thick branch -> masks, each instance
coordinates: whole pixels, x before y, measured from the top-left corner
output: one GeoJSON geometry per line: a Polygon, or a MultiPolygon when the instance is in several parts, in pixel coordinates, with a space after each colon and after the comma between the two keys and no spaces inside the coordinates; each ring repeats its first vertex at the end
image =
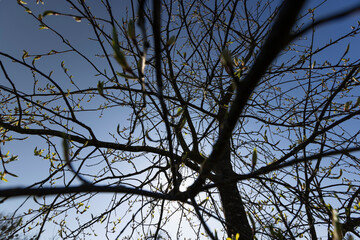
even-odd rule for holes
{"type": "Polygon", "coordinates": [[[241,82],[233,104],[232,105],[227,118],[223,124],[221,133],[217,141],[213,146],[213,150],[210,156],[203,165],[202,171],[200,175],[193,185],[188,189],[187,194],[192,196],[197,194],[205,180],[205,176],[210,172],[215,164],[214,164],[221,156],[223,152],[223,144],[230,138],[238,120],[250,96],[266,71],[267,68],[289,42],[289,33],[295,22],[298,14],[302,6],[305,2],[305,0],[294,1],[288,0],[284,4],[274,25],[261,51],[249,72],[241,82]]]}
{"type": "Polygon", "coordinates": [[[39,188],[35,189],[31,188],[16,188],[4,189],[0,190],[0,197],[4,197],[29,196],[33,195],[37,196],[41,196],[61,194],[77,193],[86,192],[111,193],[115,193],[134,194],[153,198],[157,199],[172,200],[177,200],[173,196],[168,194],[158,193],[140,189],[131,188],[123,186],[113,186],[115,187],[107,186],[97,186],[88,184],[90,185],[83,185],[75,187],[68,187],[46,188],[39,188]]]}
{"type": "MultiPolygon", "coordinates": [[[[86,146],[92,146],[102,148],[110,148],[115,150],[119,150],[131,152],[142,152],[155,153],[164,156],[170,157],[170,152],[158,148],[147,146],[133,146],[122,144],[110,142],[102,141],[91,139],[87,139],[76,135],[70,134],[55,130],[35,129],[27,129],[15,126],[11,124],[4,122],[0,118],[0,126],[6,129],[22,134],[41,136],[43,135],[54,136],[69,139],[67,140],[78,142],[76,143],[86,144],[86,146]]],[[[174,154],[172,156],[178,160],[181,160],[181,157],[174,154]]]]}

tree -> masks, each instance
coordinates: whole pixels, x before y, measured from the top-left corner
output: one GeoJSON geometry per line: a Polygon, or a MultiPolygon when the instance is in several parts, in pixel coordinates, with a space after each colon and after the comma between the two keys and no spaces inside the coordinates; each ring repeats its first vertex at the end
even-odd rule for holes
{"type": "MultiPolygon", "coordinates": [[[[359,150],[359,58],[352,49],[359,35],[359,24],[352,26],[341,20],[360,10],[359,4],[318,17],[328,6],[327,0],[315,5],[309,1],[194,1],[190,0],[129,2],[128,10],[121,21],[118,17],[120,10],[115,1],[92,2],[66,0],[66,4],[72,8],[38,12],[37,7],[18,1],[19,6],[40,23],[41,29],[57,36],[63,42],[46,52],[24,51],[21,59],[2,51],[0,60],[11,60],[22,71],[29,71],[33,80],[32,88],[21,89],[20,80],[14,79],[8,65],[1,63],[2,77],[1,91],[2,105],[0,126],[3,145],[17,140],[23,145],[24,136],[34,138],[34,154],[50,163],[48,177],[23,188],[2,188],[0,194],[6,202],[14,196],[34,196],[25,200],[37,202],[40,206],[25,213],[26,223],[17,231],[37,231],[39,239],[47,224],[57,224],[60,238],[85,238],[90,234],[105,237],[159,239],[173,236],[199,238],[203,235],[212,239],[224,236],[242,239],[314,239],[326,235],[332,239],[334,208],[339,211],[337,233],[352,233],[360,238],[359,196],[360,186],[357,179],[360,172],[359,158],[356,154],[359,150]],[[86,51],[75,41],[78,37],[65,35],[54,19],[73,18],[88,31],[88,38],[96,48],[86,51]],[[68,56],[82,62],[94,76],[91,80],[71,76],[76,70],[67,65],[68,56]],[[340,24],[342,29],[331,39],[319,36],[323,27],[340,24]],[[43,61],[53,55],[64,75],[54,65],[49,72],[43,61]],[[104,210],[99,212],[89,204],[100,199],[104,210]],[[104,233],[98,232],[101,224],[106,225],[104,233]],[[93,116],[104,116],[99,119],[94,125],[93,116]]],[[[2,153],[2,178],[19,174],[9,170],[12,162],[26,160],[14,155],[2,153]]]]}
{"type": "Polygon", "coordinates": [[[22,239],[22,240],[26,239],[30,239],[32,238],[28,238],[20,237],[19,234],[14,234],[13,232],[19,227],[21,227],[22,223],[22,219],[21,217],[11,216],[6,216],[2,214],[0,214],[0,239],[3,240],[15,240],[22,239]]]}

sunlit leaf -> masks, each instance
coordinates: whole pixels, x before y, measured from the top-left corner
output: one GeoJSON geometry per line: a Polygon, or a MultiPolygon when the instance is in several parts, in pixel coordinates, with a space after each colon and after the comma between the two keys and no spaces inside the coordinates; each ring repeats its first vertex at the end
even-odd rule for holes
{"type": "Polygon", "coordinates": [[[42,15],[44,16],[42,17],[49,16],[54,15],[56,15],[54,16],[59,15],[59,13],[55,11],[47,10],[49,11],[45,11],[42,15]]]}
{"type": "Polygon", "coordinates": [[[5,177],[7,173],[5,172],[1,173],[0,171],[1,175],[1,180],[5,182],[8,182],[7,178],[6,180],[5,177]]]}
{"type": "Polygon", "coordinates": [[[45,29],[49,29],[48,28],[46,25],[42,24],[41,24],[39,29],[41,30],[45,29]]]}
{"type": "Polygon", "coordinates": [[[138,60],[137,65],[139,71],[143,76],[144,72],[146,63],[146,60],[144,56],[143,56],[138,60]]]}
{"type": "Polygon", "coordinates": [[[257,151],[256,147],[255,147],[252,154],[252,172],[254,170],[257,163],[257,151]]]}
{"type": "Polygon", "coordinates": [[[24,59],[28,57],[28,52],[25,50],[23,50],[23,54],[22,58],[24,59]]]}
{"type": "MultiPolygon", "coordinates": [[[[17,160],[18,156],[14,155],[16,156],[12,155],[14,156],[10,156],[12,157],[6,162],[11,162],[17,160]]],[[[11,175],[10,172],[9,174],[11,175]]]]}
{"type": "Polygon", "coordinates": [[[26,12],[30,14],[33,12],[29,9],[30,8],[25,7],[24,7],[26,12]]]}
{"type": "Polygon", "coordinates": [[[106,215],[103,215],[101,219],[100,218],[100,223],[103,223],[105,221],[106,217],[106,215]]]}
{"type": "Polygon", "coordinates": [[[179,117],[183,112],[184,110],[185,109],[180,107],[177,109],[177,113],[173,116],[174,118],[179,117]]]}
{"type": "Polygon", "coordinates": [[[339,223],[338,211],[336,209],[332,209],[332,219],[333,229],[333,240],[342,240],[343,236],[341,225],[340,221],[339,223]]]}
{"type": "Polygon", "coordinates": [[[267,134],[267,130],[265,130],[263,137],[265,142],[267,143],[268,141],[267,134]]]}
{"type": "Polygon", "coordinates": [[[36,63],[34,62],[38,60],[42,57],[39,55],[35,57],[34,58],[32,62],[33,65],[36,63]]]}
{"type": "Polygon", "coordinates": [[[82,18],[77,16],[76,17],[72,17],[74,18],[76,22],[81,22],[82,18]]]}
{"type": "Polygon", "coordinates": [[[209,199],[210,198],[206,198],[198,204],[200,206],[206,203],[209,199]]]}

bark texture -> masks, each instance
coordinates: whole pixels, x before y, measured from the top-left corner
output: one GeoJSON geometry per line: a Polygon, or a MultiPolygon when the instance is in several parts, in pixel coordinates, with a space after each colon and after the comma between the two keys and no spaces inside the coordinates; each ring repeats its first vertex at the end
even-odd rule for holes
{"type": "Polygon", "coordinates": [[[230,144],[229,142],[225,144],[225,148],[224,154],[222,158],[218,160],[218,163],[215,169],[216,173],[219,178],[218,188],[221,199],[225,220],[228,237],[235,236],[238,232],[240,235],[240,240],[253,240],[253,232],[251,227],[248,221],[247,216],[243,202],[239,191],[236,183],[231,183],[223,184],[222,182],[234,174],[231,163],[230,144]]]}

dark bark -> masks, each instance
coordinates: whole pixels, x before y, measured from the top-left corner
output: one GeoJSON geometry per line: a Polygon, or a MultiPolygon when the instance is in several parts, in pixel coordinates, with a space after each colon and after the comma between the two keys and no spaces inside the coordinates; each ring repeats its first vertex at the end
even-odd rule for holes
{"type": "Polygon", "coordinates": [[[229,237],[233,234],[240,233],[240,240],[253,240],[253,233],[248,221],[243,202],[240,195],[236,184],[232,183],[230,184],[219,185],[218,189],[220,193],[222,205],[224,213],[226,225],[226,230],[229,237]]]}
{"type": "Polygon", "coordinates": [[[219,180],[220,180],[217,185],[221,199],[225,220],[226,226],[226,230],[229,237],[234,236],[238,233],[240,234],[240,240],[253,240],[253,232],[251,227],[248,221],[247,216],[243,202],[237,186],[237,182],[224,183],[222,182],[227,182],[226,180],[234,175],[231,164],[230,143],[228,142],[224,147],[226,148],[223,157],[219,160],[215,170],[219,180]]]}

